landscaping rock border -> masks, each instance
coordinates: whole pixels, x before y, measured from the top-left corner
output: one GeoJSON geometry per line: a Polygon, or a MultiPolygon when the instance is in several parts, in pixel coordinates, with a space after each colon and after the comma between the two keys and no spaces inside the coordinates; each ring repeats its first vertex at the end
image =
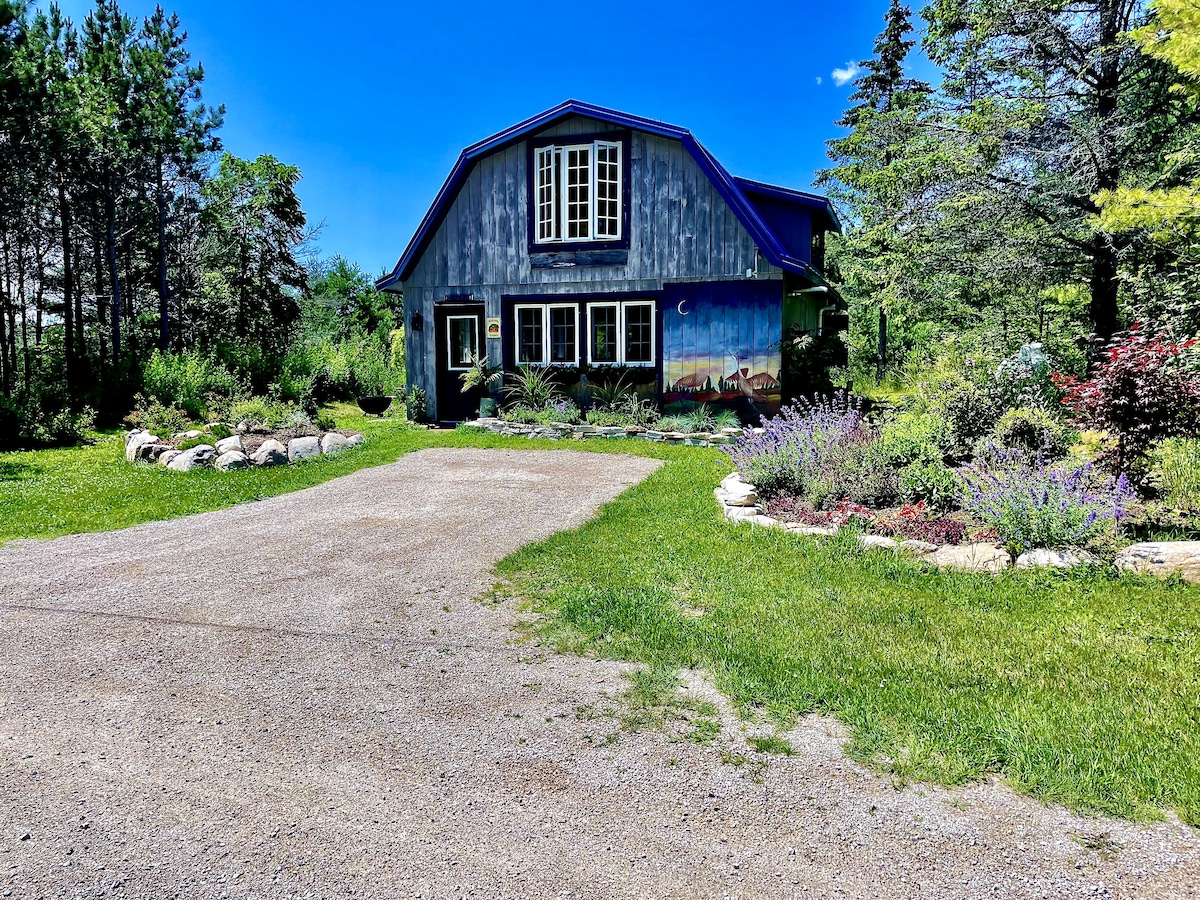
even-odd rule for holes
{"type": "MultiPolygon", "coordinates": [[[[987,543],[940,546],[926,542],[912,540],[898,541],[884,536],[865,534],[858,536],[858,542],[865,548],[907,553],[939,568],[981,573],[999,574],[1014,565],[1011,555],[999,545],[987,543]]],[[[1114,563],[1119,570],[1151,574],[1162,578],[1177,575],[1189,583],[1200,584],[1200,541],[1148,542],[1132,544],[1118,554],[1114,563]]],[[[737,471],[727,476],[714,491],[726,519],[733,522],[748,522],[756,526],[781,528],[795,534],[830,538],[839,532],[837,527],[785,523],[766,515],[763,507],[758,504],[758,495],[754,485],[744,481],[737,471]]],[[[1068,569],[1078,566],[1101,564],[1098,558],[1084,551],[1039,549],[1025,551],[1014,561],[1017,568],[1043,568],[1068,569]]]]}
{"type": "MultiPolygon", "coordinates": [[[[315,436],[292,438],[286,445],[275,439],[267,439],[249,456],[240,433],[211,443],[203,443],[182,451],[145,430],[135,429],[125,434],[126,460],[132,463],[140,461],[155,462],[170,470],[184,472],[205,468],[227,471],[247,468],[283,465],[343,452],[361,445],[367,439],[358,431],[348,435],[339,432],[328,432],[315,436]]],[[[181,441],[204,437],[204,432],[193,430],[174,436],[174,440],[181,441]]]]}
{"type": "Polygon", "coordinates": [[[636,439],[692,446],[720,446],[732,444],[745,430],[737,428],[727,428],[715,433],[696,433],[666,432],[635,426],[598,426],[586,424],[574,425],[563,423],[554,423],[547,425],[527,425],[510,422],[497,418],[486,417],[468,421],[462,424],[499,434],[558,440],[607,439],[636,439]]]}

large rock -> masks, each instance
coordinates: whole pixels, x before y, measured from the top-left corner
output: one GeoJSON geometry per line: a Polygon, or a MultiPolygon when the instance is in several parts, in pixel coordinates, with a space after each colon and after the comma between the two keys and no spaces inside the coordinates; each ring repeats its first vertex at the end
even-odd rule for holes
{"type": "Polygon", "coordinates": [[[171,449],[164,452],[158,457],[157,462],[159,465],[166,466],[183,452],[175,449],[171,449]]]}
{"type": "Polygon", "coordinates": [[[898,548],[900,551],[917,555],[923,556],[936,551],[939,549],[939,545],[926,541],[914,539],[908,539],[900,542],[898,548]]]}
{"type": "Polygon", "coordinates": [[[168,463],[167,468],[176,471],[187,472],[195,469],[211,467],[216,457],[216,450],[212,445],[202,444],[182,452],[168,463]]]}
{"type": "MultiPolygon", "coordinates": [[[[354,433],[347,438],[352,447],[356,447],[364,443],[366,439],[364,435],[360,433],[354,433]]],[[[565,427],[569,433],[570,427],[569,425],[565,427]]]]}
{"type": "Polygon", "coordinates": [[[960,545],[945,545],[924,557],[927,561],[941,568],[977,572],[999,572],[1008,568],[1012,561],[1009,553],[991,544],[977,543],[960,545]]]}
{"type": "Polygon", "coordinates": [[[137,447],[136,458],[139,461],[154,462],[165,453],[175,448],[169,444],[163,443],[142,443],[137,447]]]}
{"type": "Polygon", "coordinates": [[[785,525],[786,530],[792,533],[806,536],[827,537],[835,536],[839,530],[836,526],[820,526],[808,525],[801,523],[790,522],[785,525]]]}
{"type": "Polygon", "coordinates": [[[1083,565],[1093,565],[1098,562],[1097,558],[1091,554],[1084,551],[1071,549],[1055,550],[1040,548],[1035,548],[1024,552],[1018,556],[1015,564],[1017,568],[1046,568],[1067,569],[1083,565]]]}
{"type": "Polygon", "coordinates": [[[127,436],[126,441],[126,457],[128,462],[134,462],[143,457],[140,454],[140,448],[145,445],[159,444],[159,439],[157,436],[145,431],[136,431],[127,436]]]}
{"type": "Polygon", "coordinates": [[[196,429],[192,429],[173,435],[172,440],[178,442],[200,437],[206,432],[196,429]]]}
{"type": "Polygon", "coordinates": [[[136,436],[147,433],[146,430],[135,428],[125,434],[125,446],[128,447],[133,438],[136,436]]]}
{"type": "Polygon", "coordinates": [[[288,442],[287,448],[288,462],[295,463],[304,460],[318,458],[321,454],[321,439],[315,436],[295,438],[288,442]]]}
{"type": "Polygon", "coordinates": [[[248,468],[250,464],[248,457],[239,450],[230,450],[219,455],[214,462],[214,467],[220,471],[227,471],[239,469],[248,468]]]}
{"type": "Polygon", "coordinates": [[[288,464],[288,450],[280,441],[270,439],[263,442],[251,457],[252,462],[257,466],[275,466],[288,464]]]}
{"type": "Polygon", "coordinates": [[[1131,545],[1118,554],[1115,561],[1117,567],[1122,570],[1164,577],[1178,575],[1190,583],[1200,583],[1200,541],[1183,541],[1179,542],[1144,542],[1131,545]]]}
{"type": "Polygon", "coordinates": [[[743,481],[739,473],[735,472],[723,478],[719,488],[715,490],[716,495],[725,506],[755,506],[758,502],[758,496],[754,486],[743,481]]]}
{"type": "Polygon", "coordinates": [[[879,549],[894,550],[898,549],[899,545],[897,541],[886,536],[867,534],[858,536],[858,541],[864,548],[871,549],[879,549]]]}
{"type": "Polygon", "coordinates": [[[219,440],[215,445],[218,456],[221,456],[231,452],[244,453],[244,446],[240,435],[236,435],[219,440]]]}
{"type": "Polygon", "coordinates": [[[328,432],[321,437],[320,444],[320,450],[322,454],[330,455],[339,453],[350,449],[354,446],[347,437],[337,432],[328,432]]]}

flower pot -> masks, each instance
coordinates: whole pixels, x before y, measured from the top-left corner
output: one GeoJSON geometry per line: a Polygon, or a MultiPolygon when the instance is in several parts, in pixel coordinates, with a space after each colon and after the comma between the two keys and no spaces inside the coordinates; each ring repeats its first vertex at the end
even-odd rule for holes
{"type": "Polygon", "coordinates": [[[369,396],[357,398],[357,404],[364,414],[380,416],[389,409],[393,401],[394,397],[390,396],[369,396]]]}
{"type": "Polygon", "coordinates": [[[495,417],[498,413],[498,403],[494,398],[488,397],[484,397],[480,400],[479,411],[480,418],[491,417],[495,417]]]}

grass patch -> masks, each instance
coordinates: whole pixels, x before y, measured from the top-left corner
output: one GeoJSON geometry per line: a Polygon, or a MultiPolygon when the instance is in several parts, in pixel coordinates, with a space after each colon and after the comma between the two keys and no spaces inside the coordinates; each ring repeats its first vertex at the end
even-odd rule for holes
{"type": "Polygon", "coordinates": [[[781,736],[776,734],[753,736],[748,738],[748,743],[756,752],[781,755],[792,755],[793,750],[789,742],[781,736]]]}
{"type": "Polygon", "coordinates": [[[1104,573],[1010,572],[999,577],[935,571],[900,556],[863,550],[850,538],[816,541],[778,531],[727,526],[721,519],[710,490],[728,467],[718,452],[698,449],[681,453],[582,527],[524,548],[499,564],[510,589],[545,614],[543,632],[561,648],[642,662],[655,669],[705,668],[741,709],[761,708],[783,724],[811,711],[835,715],[850,727],[849,755],[897,776],[957,784],[998,771],[1020,791],[1082,811],[1151,819],[1173,809],[1187,822],[1200,825],[1200,590],[1181,583],[1104,573]],[[702,618],[685,614],[686,607],[707,610],[702,618]]]}

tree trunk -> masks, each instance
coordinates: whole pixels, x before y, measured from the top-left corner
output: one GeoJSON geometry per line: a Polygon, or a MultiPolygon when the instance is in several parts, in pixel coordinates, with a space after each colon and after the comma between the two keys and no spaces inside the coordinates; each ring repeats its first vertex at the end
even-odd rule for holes
{"type": "Polygon", "coordinates": [[[23,381],[23,393],[28,394],[30,385],[31,357],[28,335],[28,307],[26,302],[25,283],[25,268],[24,243],[18,243],[17,252],[17,296],[20,301],[22,351],[23,381]]]}
{"type": "Polygon", "coordinates": [[[74,281],[70,235],[71,229],[71,213],[64,186],[60,181],[57,189],[58,197],[63,265],[63,308],[64,330],[65,378],[67,401],[72,404],[75,399],[76,374],[75,319],[73,303],[74,281]]]}
{"type": "Polygon", "coordinates": [[[123,310],[118,269],[116,246],[115,200],[111,185],[106,200],[106,230],[105,250],[108,264],[109,284],[111,292],[111,342],[114,367],[119,365],[121,349],[121,320],[123,310]]]}
{"type": "Polygon", "coordinates": [[[104,284],[104,271],[102,253],[102,241],[99,233],[98,222],[93,224],[93,281],[96,318],[96,330],[98,346],[99,379],[103,381],[107,355],[104,333],[104,324],[108,318],[105,311],[106,307],[105,293],[102,289],[104,284]]]}
{"type": "Polygon", "coordinates": [[[163,353],[168,353],[170,349],[169,306],[169,293],[167,279],[166,209],[162,172],[163,158],[161,152],[157,155],[157,194],[158,230],[158,269],[160,312],[160,348],[163,353]]]}
{"type": "Polygon", "coordinates": [[[7,320],[9,294],[8,265],[8,254],[7,235],[3,241],[3,283],[0,287],[0,391],[6,398],[12,395],[12,374],[9,367],[7,320]]]}
{"type": "MultiPolygon", "coordinates": [[[[1096,192],[1116,189],[1120,178],[1120,164],[1114,143],[1118,124],[1115,120],[1117,116],[1121,77],[1120,60],[1122,35],[1129,27],[1122,0],[1102,0],[1099,6],[1099,59],[1096,66],[1097,165],[1096,192]]],[[[1117,250],[1107,235],[1097,233],[1093,240],[1090,281],[1089,314],[1097,343],[1107,343],[1117,331],[1118,315],[1117,250]]]]}

